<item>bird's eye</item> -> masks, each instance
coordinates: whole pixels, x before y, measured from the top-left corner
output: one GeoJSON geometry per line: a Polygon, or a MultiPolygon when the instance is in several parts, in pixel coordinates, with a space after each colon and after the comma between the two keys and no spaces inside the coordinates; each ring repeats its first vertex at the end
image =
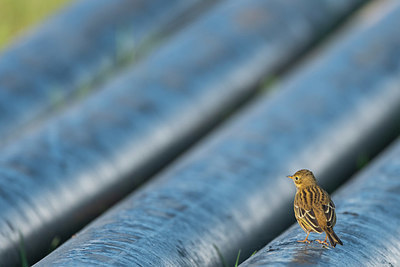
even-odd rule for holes
{"type": "Polygon", "coordinates": [[[296,176],[295,179],[297,182],[299,179],[299,177],[296,176]]]}

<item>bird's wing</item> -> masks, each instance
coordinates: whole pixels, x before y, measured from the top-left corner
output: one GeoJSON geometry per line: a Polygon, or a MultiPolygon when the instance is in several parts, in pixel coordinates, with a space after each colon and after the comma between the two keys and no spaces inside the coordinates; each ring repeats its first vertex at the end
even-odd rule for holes
{"type": "Polygon", "coordinates": [[[327,225],[328,227],[332,227],[335,225],[336,221],[335,206],[332,200],[331,199],[328,205],[322,205],[323,210],[327,220],[327,225]]]}
{"type": "Polygon", "coordinates": [[[307,210],[302,208],[295,204],[294,207],[295,215],[297,219],[304,229],[305,228],[308,232],[313,231],[318,233],[322,233],[323,230],[320,227],[318,223],[314,212],[313,209],[307,210]]]}

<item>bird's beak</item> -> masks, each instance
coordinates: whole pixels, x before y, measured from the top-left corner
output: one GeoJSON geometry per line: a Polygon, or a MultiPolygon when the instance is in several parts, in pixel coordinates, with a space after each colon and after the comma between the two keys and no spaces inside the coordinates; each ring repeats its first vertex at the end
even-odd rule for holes
{"type": "Polygon", "coordinates": [[[293,176],[288,175],[287,177],[291,179],[293,179],[293,176]]]}

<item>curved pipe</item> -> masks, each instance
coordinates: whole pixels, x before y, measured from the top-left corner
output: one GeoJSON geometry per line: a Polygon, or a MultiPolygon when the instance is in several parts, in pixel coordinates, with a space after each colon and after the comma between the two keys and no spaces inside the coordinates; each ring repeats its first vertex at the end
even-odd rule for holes
{"type": "MultiPolygon", "coordinates": [[[[293,204],[294,188],[292,182],[285,176],[303,168],[312,169],[324,188],[331,189],[340,184],[357,169],[357,158],[364,153],[371,155],[378,152],[398,134],[398,124],[400,116],[400,57],[398,28],[400,23],[400,2],[381,2],[369,10],[368,17],[361,15],[350,28],[342,32],[315,57],[306,62],[280,84],[280,90],[263,97],[227,122],[224,126],[201,143],[178,162],[98,219],[37,264],[37,266],[114,265],[163,266],[221,266],[221,256],[231,266],[241,248],[243,257],[249,256],[254,250],[271,240],[293,222],[293,204]],[[376,20],[371,21],[372,14],[376,20]]],[[[342,229],[337,227],[338,235],[342,229]]],[[[342,235],[345,243],[347,238],[342,235]]]]}
{"type": "Polygon", "coordinates": [[[39,27],[5,50],[0,56],[0,146],[14,141],[41,123],[73,102],[81,100],[97,89],[98,85],[104,82],[124,66],[135,61],[146,53],[164,38],[183,23],[182,18],[189,14],[194,16],[202,6],[210,5],[211,1],[189,0],[173,0],[169,1],[157,0],[148,1],[144,0],[81,0],[75,2],[47,20],[39,27]]]}
{"type": "MultiPolygon", "coordinates": [[[[23,237],[26,251],[31,262],[47,252],[53,237],[69,238],[79,228],[156,172],[208,131],[247,98],[256,92],[256,84],[266,75],[270,75],[313,42],[319,34],[353,9],[359,1],[318,1],[306,2],[250,0],[252,1],[223,1],[197,20],[174,35],[157,50],[137,64],[130,66],[97,91],[53,118],[27,136],[0,150],[0,240],[0,265],[6,266],[18,263],[21,236],[23,237]],[[321,12],[327,12],[322,18],[321,12]]],[[[101,1],[105,5],[111,5],[112,1],[101,1]]],[[[171,1],[162,1],[164,6],[171,1]]]]}

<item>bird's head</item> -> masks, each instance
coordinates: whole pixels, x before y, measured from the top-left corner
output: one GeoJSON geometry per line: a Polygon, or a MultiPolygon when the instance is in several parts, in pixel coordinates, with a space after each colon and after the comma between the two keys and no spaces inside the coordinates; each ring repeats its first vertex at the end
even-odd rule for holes
{"type": "Polygon", "coordinates": [[[301,189],[309,186],[316,185],[317,183],[315,178],[312,172],[308,170],[304,169],[298,171],[293,175],[287,177],[292,179],[297,189],[301,189]]]}

